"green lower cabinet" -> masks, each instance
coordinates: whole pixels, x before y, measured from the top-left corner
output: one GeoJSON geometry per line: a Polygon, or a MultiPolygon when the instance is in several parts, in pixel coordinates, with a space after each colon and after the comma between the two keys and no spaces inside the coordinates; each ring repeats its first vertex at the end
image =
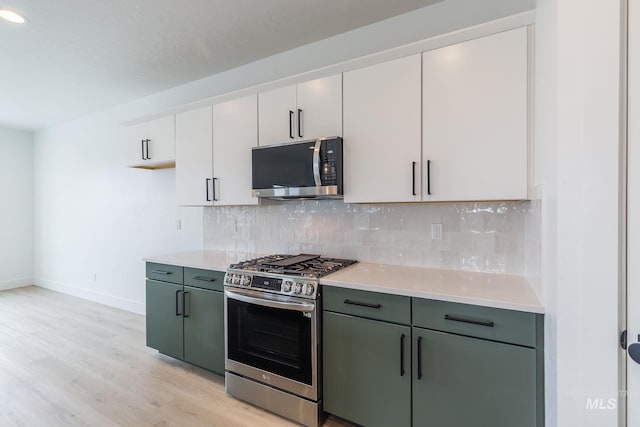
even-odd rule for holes
{"type": "Polygon", "coordinates": [[[190,363],[215,372],[224,375],[224,298],[222,292],[213,291],[185,286],[184,290],[186,298],[184,320],[184,360],[190,363]]]}
{"type": "Polygon", "coordinates": [[[367,427],[410,426],[411,420],[411,327],[324,311],[323,317],[323,402],[325,411],[367,427]]]}
{"type": "Polygon", "coordinates": [[[474,426],[483,427],[536,427],[536,353],[535,349],[413,327],[413,426],[462,427],[474,426]]]}
{"type": "Polygon", "coordinates": [[[183,318],[181,312],[180,302],[182,297],[181,292],[184,286],[165,282],[161,282],[153,280],[146,280],[146,305],[147,309],[146,320],[147,346],[157,349],[161,353],[177,358],[183,359],[183,318]]]}

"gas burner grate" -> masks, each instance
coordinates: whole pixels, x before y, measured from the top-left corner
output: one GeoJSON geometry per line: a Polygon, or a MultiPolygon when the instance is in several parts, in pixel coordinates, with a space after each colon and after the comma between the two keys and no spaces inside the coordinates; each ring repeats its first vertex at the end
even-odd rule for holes
{"type": "Polygon", "coordinates": [[[290,255],[277,254],[253,259],[230,265],[230,269],[245,270],[311,278],[318,278],[358,262],[353,260],[330,258],[323,258],[319,255],[306,254],[290,255]]]}

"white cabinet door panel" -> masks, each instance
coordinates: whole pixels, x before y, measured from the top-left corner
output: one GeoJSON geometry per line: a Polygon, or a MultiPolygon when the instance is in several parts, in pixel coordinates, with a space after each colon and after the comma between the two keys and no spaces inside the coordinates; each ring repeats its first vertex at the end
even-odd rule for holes
{"type": "Polygon", "coordinates": [[[295,139],[297,110],[296,109],[296,86],[292,85],[264,92],[258,94],[259,110],[259,144],[260,146],[293,142],[295,139]]]}
{"type": "Polygon", "coordinates": [[[251,148],[257,146],[258,130],[257,94],[218,104],[213,106],[213,119],[214,123],[213,132],[213,167],[216,189],[216,198],[215,205],[245,205],[258,204],[258,199],[251,196],[252,181],[251,164],[251,148]]]}
{"type": "Polygon", "coordinates": [[[339,74],[298,84],[297,89],[297,107],[300,111],[296,110],[296,119],[297,125],[295,129],[296,135],[300,140],[304,140],[330,136],[342,136],[342,75],[339,74]]]}
{"type": "Polygon", "coordinates": [[[421,200],[420,177],[421,141],[421,55],[419,54],[343,73],[344,123],[344,172],[345,202],[404,202],[421,200]]]}
{"type": "Polygon", "coordinates": [[[527,198],[528,182],[527,142],[528,138],[528,74],[527,29],[523,27],[489,36],[430,51],[423,54],[423,133],[424,201],[498,200],[519,200],[527,198]],[[430,176],[426,172],[426,164],[430,159],[430,176]],[[427,195],[427,181],[430,185],[431,195],[427,195]]]}
{"type": "Polygon", "coordinates": [[[146,155],[145,141],[147,137],[147,122],[129,126],[125,128],[125,136],[124,140],[125,148],[125,164],[128,166],[136,166],[144,163],[146,155]]]}
{"type": "Polygon", "coordinates": [[[212,106],[201,108],[181,113],[176,115],[176,187],[178,204],[184,206],[209,206],[213,204],[212,164],[213,160],[212,135],[212,106]]]}
{"type": "Polygon", "coordinates": [[[149,139],[147,156],[148,162],[152,164],[167,163],[175,161],[175,116],[172,115],[149,121],[147,124],[148,133],[147,138],[149,139]]]}

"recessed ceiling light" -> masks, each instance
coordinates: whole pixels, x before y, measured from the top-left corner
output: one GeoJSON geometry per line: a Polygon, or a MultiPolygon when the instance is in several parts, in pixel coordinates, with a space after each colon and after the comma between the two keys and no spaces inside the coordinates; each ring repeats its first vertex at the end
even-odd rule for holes
{"type": "Polygon", "coordinates": [[[0,18],[2,18],[10,22],[15,23],[22,24],[26,22],[26,19],[21,15],[13,11],[5,9],[0,9],[0,18]]]}

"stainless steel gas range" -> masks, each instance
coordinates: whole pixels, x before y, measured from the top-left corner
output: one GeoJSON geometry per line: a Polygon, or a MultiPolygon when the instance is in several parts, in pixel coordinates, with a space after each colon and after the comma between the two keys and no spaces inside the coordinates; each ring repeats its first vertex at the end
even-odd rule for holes
{"type": "Polygon", "coordinates": [[[352,264],[357,261],[321,257],[317,255],[302,254],[298,255],[275,255],[254,259],[231,265],[225,275],[225,292],[226,392],[231,395],[308,426],[315,427],[319,425],[322,413],[320,357],[321,315],[319,295],[319,278],[352,264]]]}

